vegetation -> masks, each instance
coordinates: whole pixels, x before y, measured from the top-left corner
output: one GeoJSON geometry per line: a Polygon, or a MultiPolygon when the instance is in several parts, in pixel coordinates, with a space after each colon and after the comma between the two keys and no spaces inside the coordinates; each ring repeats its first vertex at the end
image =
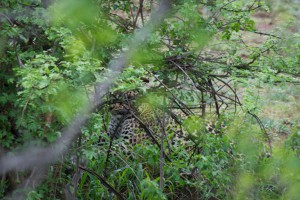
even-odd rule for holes
{"type": "Polygon", "coordinates": [[[299,6],[296,1],[288,0],[283,1],[239,0],[228,1],[214,0],[141,0],[137,1],[107,0],[1,0],[0,5],[0,123],[0,198],[9,199],[224,199],[298,199],[300,154],[299,92],[300,60],[299,6]],[[139,123],[147,134],[152,132],[160,137],[156,143],[148,139],[137,144],[131,149],[129,156],[116,147],[116,139],[108,135],[112,109],[115,104],[125,102],[133,106],[128,110],[140,117],[137,106],[147,102],[155,116],[156,126],[150,126],[142,117],[139,123]],[[168,142],[179,130],[186,132],[189,146],[181,145],[170,148],[168,142]],[[206,122],[213,122],[216,135],[205,129],[206,122]],[[167,116],[177,121],[171,127],[162,116],[167,116]],[[137,95],[132,99],[128,99],[128,94],[133,91],[137,95]]]}

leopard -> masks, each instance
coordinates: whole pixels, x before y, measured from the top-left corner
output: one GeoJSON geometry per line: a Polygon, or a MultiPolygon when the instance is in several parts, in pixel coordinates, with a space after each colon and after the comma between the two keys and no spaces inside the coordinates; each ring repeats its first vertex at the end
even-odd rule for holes
{"type": "MultiPolygon", "coordinates": [[[[197,144],[193,138],[193,134],[189,133],[184,127],[182,122],[190,116],[188,114],[180,109],[176,109],[172,108],[171,103],[167,106],[161,107],[156,107],[145,101],[139,102],[135,101],[139,95],[135,92],[129,92],[131,93],[122,94],[122,98],[118,97],[118,102],[111,105],[110,112],[110,117],[107,134],[118,149],[114,151],[122,151],[124,155],[131,156],[135,145],[146,142],[150,142],[160,148],[161,141],[163,136],[166,142],[168,151],[171,152],[179,148],[184,147],[190,152],[197,144]]],[[[224,130],[225,125],[216,125],[216,123],[207,121],[203,132],[221,136],[223,132],[220,127],[224,130]]]]}

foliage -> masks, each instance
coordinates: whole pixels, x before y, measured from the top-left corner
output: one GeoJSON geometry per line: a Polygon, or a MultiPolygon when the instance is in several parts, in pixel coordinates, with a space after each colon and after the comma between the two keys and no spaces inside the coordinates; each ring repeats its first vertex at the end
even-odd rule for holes
{"type": "MultiPolygon", "coordinates": [[[[263,33],[256,29],[254,17],[256,13],[264,13],[277,9],[271,2],[238,0],[234,1],[208,0],[172,1],[172,9],[166,18],[155,29],[143,44],[137,44],[122,73],[115,74],[118,78],[105,96],[101,97],[103,102],[91,116],[67,154],[61,161],[50,166],[48,176],[41,185],[27,192],[27,199],[61,199],[68,192],[80,199],[115,199],[115,195],[96,177],[79,169],[79,164],[104,177],[105,182],[127,199],[182,199],[186,198],[205,199],[256,199],[297,198],[299,185],[299,128],[296,123],[286,132],[291,133],[284,145],[275,146],[272,151],[266,143],[269,135],[264,131],[272,128],[281,129],[266,119],[261,121],[257,116],[263,111],[255,89],[263,83],[273,86],[279,83],[299,83],[300,35],[293,27],[299,27],[297,16],[292,8],[285,8],[290,20],[271,33],[263,33]],[[164,141],[163,146],[167,151],[168,157],[164,157],[164,162],[160,161],[161,150],[149,141],[144,141],[132,148],[132,158],[119,150],[107,134],[111,106],[117,101],[127,100],[114,98],[119,94],[125,94],[130,91],[138,92],[138,98],[129,101],[133,105],[147,103],[154,109],[159,108],[166,115],[172,115],[175,110],[180,111],[189,117],[175,116],[177,123],[175,129],[165,127],[169,140],[179,129],[188,132],[192,151],[187,144],[168,149],[168,142],[164,141]],[[227,127],[218,134],[210,134],[205,127],[208,120],[215,122],[218,130],[224,122],[227,127]],[[251,40],[261,34],[263,41],[256,43],[251,40]]],[[[2,0],[0,4],[0,89],[0,154],[9,151],[13,153],[22,147],[34,144],[41,146],[54,142],[61,137],[61,131],[82,108],[98,99],[94,94],[99,84],[109,77],[103,76],[111,70],[112,60],[128,49],[127,44],[132,40],[132,36],[151,20],[151,13],[160,1],[140,1],[102,0],[96,1],[2,0]]],[[[31,176],[32,171],[17,172],[18,182],[9,173],[1,179],[0,198],[18,192],[16,184],[31,176]]],[[[158,123],[155,130],[165,130],[158,123]]]]}

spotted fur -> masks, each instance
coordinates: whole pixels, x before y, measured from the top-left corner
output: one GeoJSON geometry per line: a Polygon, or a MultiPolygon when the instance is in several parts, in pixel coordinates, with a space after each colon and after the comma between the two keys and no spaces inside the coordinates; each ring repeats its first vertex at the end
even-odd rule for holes
{"type": "MultiPolygon", "coordinates": [[[[150,106],[145,103],[139,104],[136,109],[131,107],[133,106],[123,103],[117,103],[112,106],[110,114],[110,120],[108,128],[108,134],[111,139],[116,141],[117,146],[121,147],[121,151],[123,151],[128,155],[129,153],[136,144],[151,140],[153,143],[153,138],[150,137],[141,126],[139,121],[136,118],[137,115],[143,123],[150,129],[153,131],[154,136],[155,140],[159,141],[162,131],[162,122],[165,126],[166,138],[170,148],[175,148],[185,146],[189,148],[193,145],[189,138],[187,133],[183,129],[180,124],[169,115],[162,111],[158,109],[153,110],[150,106]],[[137,111],[134,116],[133,110],[137,111]]],[[[206,132],[215,134],[219,134],[220,130],[215,128],[215,124],[211,123],[207,123],[206,132]]],[[[172,111],[175,116],[182,120],[187,117],[182,112],[178,111],[172,111]]]]}

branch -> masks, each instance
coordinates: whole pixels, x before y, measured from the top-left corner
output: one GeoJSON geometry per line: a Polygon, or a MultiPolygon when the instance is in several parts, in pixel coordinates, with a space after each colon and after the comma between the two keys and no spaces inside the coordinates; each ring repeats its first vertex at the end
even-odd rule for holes
{"type": "Polygon", "coordinates": [[[265,136],[265,138],[268,144],[270,151],[271,154],[272,152],[272,148],[271,139],[268,134],[262,122],[258,116],[254,114],[249,111],[246,112],[256,119],[259,125],[265,136]]]}
{"type": "Polygon", "coordinates": [[[241,28],[240,30],[252,33],[255,33],[261,35],[269,36],[274,37],[279,39],[283,39],[282,38],[273,34],[263,32],[257,31],[252,31],[246,30],[241,28]]]}
{"type": "MultiPolygon", "coordinates": [[[[159,143],[154,136],[153,131],[148,128],[148,126],[144,123],[143,122],[134,112],[130,111],[131,113],[134,117],[140,124],[140,125],[146,132],[151,138],[158,147],[160,150],[160,146],[161,147],[159,143]]],[[[169,162],[171,162],[171,160],[164,151],[163,153],[164,155],[169,162]]]]}
{"type": "Polygon", "coordinates": [[[81,166],[79,166],[79,169],[83,170],[89,173],[94,176],[100,181],[102,185],[106,187],[109,191],[115,194],[118,198],[118,199],[125,200],[125,198],[117,191],[108,183],[107,183],[105,179],[95,172],[86,168],[85,168],[81,166]]]}

